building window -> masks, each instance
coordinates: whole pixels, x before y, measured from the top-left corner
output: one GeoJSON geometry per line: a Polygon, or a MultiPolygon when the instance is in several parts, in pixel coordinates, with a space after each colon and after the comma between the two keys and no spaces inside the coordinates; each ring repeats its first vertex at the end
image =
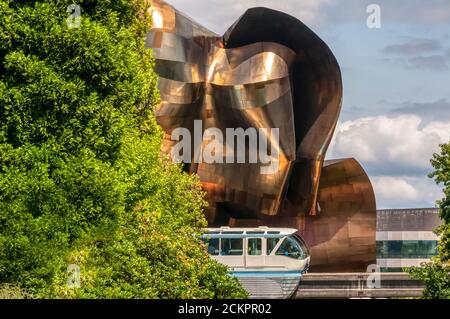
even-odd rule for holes
{"type": "Polygon", "coordinates": [[[420,258],[427,259],[437,255],[437,241],[428,240],[424,240],[410,241],[377,241],[377,258],[420,258]]]}
{"type": "Polygon", "coordinates": [[[404,272],[403,269],[404,268],[398,267],[381,267],[380,270],[380,272],[404,272]]]}

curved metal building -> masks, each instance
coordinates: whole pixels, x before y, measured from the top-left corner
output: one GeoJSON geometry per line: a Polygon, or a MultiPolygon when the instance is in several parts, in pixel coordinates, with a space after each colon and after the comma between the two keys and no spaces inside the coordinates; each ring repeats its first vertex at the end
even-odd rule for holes
{"type": "MultiPolygon", "coordinates": [[[[272,135],[267,136],[269,147],[277,150],[279,160],[277,170],[271,174],[260,174],[262,163],[209,163],[196,160],[202,149],[208,147],[209,141],[192,142],[192,160],[183,164],[187,172],[198,174],[206,192],[209,205],[206,216],[211,226],[271,226],[296,227],[308,243],[312,250],[311,271],[365,271],[368,264],[375,263],[376,248],[375,244],[376,212],[375,199],[369,178],[356,160],[323,161],[340,113],[343,87],[339,65],[330,49],[318,36],[299,20],[287,14],[266,8],[249,9],[221,36],[208,30],[161,0],[152,0],[150,9],[153,17],[153,26],[148,34],[147,45],[154,53],[162,101],[157,110],[157,120],[165,132],[162,152],[168,154],[177,141],[172,140],[172,130],[182,127],[195,135],[195,121],[202,121],[201,132],[214,127],[224,132],[229,128],[279,128],[279,143],[275,143],[272,135]]],[[[224,154],[230,153],[229,145],[225,145],[224,154]]],[[[252,145],[246,145],[248,154],[252,145]]]]}

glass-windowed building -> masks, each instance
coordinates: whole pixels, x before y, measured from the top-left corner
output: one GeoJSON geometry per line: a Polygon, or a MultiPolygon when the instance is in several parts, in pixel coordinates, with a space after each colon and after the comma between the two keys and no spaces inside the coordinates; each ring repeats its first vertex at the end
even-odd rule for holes
{"type": "Polygon", "coordinates": [[[438,209],[430,208],[424,209],[395,209],[381,210],[377,211],[377,231],[376,235],[377,245],[377,263],[383,272],[401,272],[404,267],[418,266],[423,262],[429,261],[429,259],[437,254],[437,248],[438,236],[432,232],[442,223],[438,214],[438,209]]]}

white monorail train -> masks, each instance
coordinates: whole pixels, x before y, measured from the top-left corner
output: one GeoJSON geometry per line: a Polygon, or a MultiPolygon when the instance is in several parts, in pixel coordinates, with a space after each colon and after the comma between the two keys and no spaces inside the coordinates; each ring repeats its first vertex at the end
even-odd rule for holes
{"type": "Polygon", "coordinates": [[[309,269],[310,257],[308,247],[301,237],[296,234],[297,229],[259,227],[255,228],[236,228],[222,227],[220,228],[206,228],[202,237],[212,258],[225,265],[230,269],[230,273],[238,278],[241,283],[249,292],[253,298],[289,298],[296,291],[302,275],[309,269]]]}

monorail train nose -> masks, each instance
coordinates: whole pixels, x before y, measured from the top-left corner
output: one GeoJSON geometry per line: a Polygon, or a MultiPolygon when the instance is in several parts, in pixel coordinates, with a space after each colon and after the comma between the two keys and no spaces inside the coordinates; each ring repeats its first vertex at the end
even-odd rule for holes
{"type": "Polygon", "coordinates": [[[202,237],[207,247],[208,252],[212,258],[227,266],[231,274],[236,277],[249,292],[252,298],[288,298],[294,294],[300,282],[301,276],[308,270],[310,262],[310,252],[304,240],[297,233],[297,229],[259,227],[255,228],[237,228],[224,227],[205,229],[205,233],[202,237]]]}

